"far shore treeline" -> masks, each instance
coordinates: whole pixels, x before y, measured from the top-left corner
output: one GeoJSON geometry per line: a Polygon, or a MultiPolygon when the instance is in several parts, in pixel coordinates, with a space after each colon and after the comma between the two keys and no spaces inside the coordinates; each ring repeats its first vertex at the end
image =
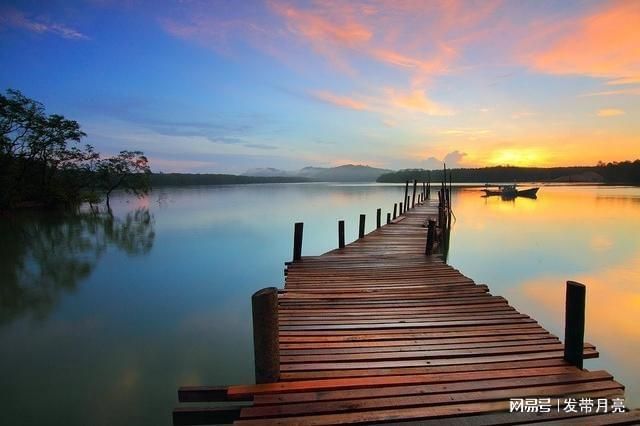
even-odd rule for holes
{"type": "MultiPolygon", "coordinates": [[[[547,168],[502,166],[479,168],[457,168],[449,170],[454,182],[467,183],[487,183],[526,182],[565,182],[588,183],[627,184],[640,184],[640,159],[633,161],[606,163],[601,163],[595,166],[559,167],[553,167],[547,168]]],[[[443,170],[406,169],[381,175],[376,181],[382,183],[400,183],[410,180],[426,181],[430,178],[432,182],[441,182],[443,175],[443,170]]]]}

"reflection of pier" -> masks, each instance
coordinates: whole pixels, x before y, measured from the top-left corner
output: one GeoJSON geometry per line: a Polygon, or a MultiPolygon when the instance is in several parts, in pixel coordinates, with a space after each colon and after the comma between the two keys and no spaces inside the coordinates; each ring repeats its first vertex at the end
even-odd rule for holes
{"type": "Polygon", "coordinates": [[[302,256],[303,224],[295,226],[293,262],[287,263],[285,289],[266,288],[253,295],[254,335],[257,385],[181,387],[178,394],[181,402],[210,403],[202,407],[185,406],[174,409],[174,425],[235,422],[250,425],[363,424],[414,421],[427,425],[454,424],[486,425],[549,422],[556,424],[640,424],[640,411],[612,413],[624,397],[624,387],[604,371],[582,370],[582,360],[599,356],[593,344],[584,344],[584,286],[568,282],[565,345],[531,318],[516,311],[504,298],[490,294],[487,285],[478,285],[445,262],[451,223],[450,190],[440,189],[437,203],[429,200],[427,185],[417,197],[408,198],[408,185],[398,214],[387,214],[387,225],[382,227],[377,210],[377,229],[344,246],[344,222],[339,227],[339,248],[319,256],[302,256]],[[549,404],[549,412],[510,412],[513,397],[536,402],[536,410],[549,404]],[[577,405],[581,398],[591,398],[594,407],[587,411],[577,405]],[[596,409],[598,403],[607,405],[607,412],[596,409]],[[574,398],[576,410],[565,408],[574,398]]]}

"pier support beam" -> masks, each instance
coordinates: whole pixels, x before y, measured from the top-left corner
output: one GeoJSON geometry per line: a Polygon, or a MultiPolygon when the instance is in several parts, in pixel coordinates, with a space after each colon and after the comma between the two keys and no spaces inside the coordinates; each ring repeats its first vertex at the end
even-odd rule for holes
{"type": "MultiPolygon", "coordinates": [[[[408,210],[408,205],[406,201],[407,201],[408,195],[408,191],[409,181],[407,180],[405,184],[405,188],[403,200],[404,206],[404,211],[408,210]]],[[[403,210],[401,206],[401,215],[403,212],[403,210]]],[[[401,205],[402,207],[402,204],[401,205]]]]}
{"type": "Polygon", "coordinates": [[[294,238],[293,257],[293,261],[297,261],[301,259],[302,248],[303,232],[303,223],[299,222],[300,223],[295,223],[294,228],[294,238]]]}
{"type": "Polygon", "coordinates": [[[433,250],[435,239],[436,223],[433,219],[429,219],[428,221],[427,232],[427,237],[425,249],[425,254],[429,256],[433,254],[433,250]]]}
{"type": "Polygon", "coordinates": [[[391,221],[391,213],[388,212],[387,214],[387,218],[386,222],[388,225],[391,221]]]}
{"type": "Polygon", "coordinates": [[[365,219],[366,215],[365,214],[361,214],[359,218],[359,238],[363,238],[365,234],[365,219]]]}
{"type": "Polygon", "coordinates": [[[338,247],[340,248],[344,248],[345,246],[345,235],[344,224],[344,220],[340,220],[338,223],[338,247]]]}
{"type": "Polygon", "coordinates": [[[380,228],[381,226],[381,208],[378,208],[376,212],[376,228],[380,228]]]}
{"type": "Polygon", "coordinates": [[[276,287],[270,287],[257,291],[252,297],[253,330],[254,344],[255,370],[256,384],[277,382],[280,377],[279,343],[278,326],[278,292],[276,287]]]}
{"type": "Polygon", "coordinates": [[[583,368],[584,334],[585,320],[585,310],[586,288],[583,284],[571,281],[567,281],[566,286],[565,325],[565,337],[564,360],[581,369],[583,368]]]}
{"type": "Polygon", "coordinates": [[[397,203],[394,203],[393,211],[393,215],[392,218],[395,220],[397,216],[397,203]]]}
{"type": "Polygon", "coordinates": [[[414,208],[415,208],[416,196],[417,184],[417,180],[414,179],[413,185],[412,200],[411,207],[414,208]]]}

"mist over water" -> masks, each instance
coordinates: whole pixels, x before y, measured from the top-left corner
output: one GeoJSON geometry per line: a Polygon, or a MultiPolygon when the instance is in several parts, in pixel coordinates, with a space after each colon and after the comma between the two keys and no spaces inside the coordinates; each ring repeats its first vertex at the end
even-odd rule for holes
{"type": "MultiPolygon", "coordinates": [[[[159,188],[143,200],[121,194],[113,198],[114,215],[94,214],[65,215],[25,213],[0,223],[0,278],[0,380],[7,391],[0,405],[6,424],[97,425],[171,424],[171,408],[177,403],[176,387],[189,384],[233,384],[253,381],[250,294],[263,287],[283,285],[283,263],[292,257],[293,222],[304,221],[303,255],[316,255],[337,247],[337,220],[345,219],[347,243],[357,238],[358,215],[367,214],[366,232],[375,228],[375,210],[381,206],[383,219],[402,198],[405,186],[337,184],[277,184],[265,185],[159,188]]],[[[564,281],[573,279],[587,285],[586,340],[597,346],[601,358],[585,362],[588,369],[606,369],[627,387],[627,406],[640,406],[640,374],[635,367],[640,347],[640,249],[640,188],[626,187],[542,187],[537,200],[520,198],[505,202],[498,197],[484,198],[473,188],[453,191],[454,220],[448,262],[478,283],[487,283],[492,293],[503,296],[520,311],[531,316],[563,339],[564,281]]]]}

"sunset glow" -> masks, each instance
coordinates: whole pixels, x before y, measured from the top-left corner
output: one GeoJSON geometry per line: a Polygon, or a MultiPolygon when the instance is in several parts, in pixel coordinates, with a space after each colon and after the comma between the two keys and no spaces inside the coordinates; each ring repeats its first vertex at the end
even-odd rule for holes
{"type": "Polygon", "coordinates": [[[78,120],[87,134],[86,141],[105,154],[136,148],[147,153],[154,171],[241,172],[254,167],[274,167],[287,170],[303,167],[336,165],[336,159],[390,168],[430,167],[446,158],[450,167],[472,167],[510,164],[524,166],[593,165],[598,161],[632,160],[638,157],[640,121],[640,1],[610,1],[507,2],[495,0],[392,1],[380,0],[309,2],[291,0],[187,2],[133,0],[75,1],[58,8],[55,2],[8,2],[0,6],[0,89],[15,88],[47,105],[48,110],[78,120]]]}

